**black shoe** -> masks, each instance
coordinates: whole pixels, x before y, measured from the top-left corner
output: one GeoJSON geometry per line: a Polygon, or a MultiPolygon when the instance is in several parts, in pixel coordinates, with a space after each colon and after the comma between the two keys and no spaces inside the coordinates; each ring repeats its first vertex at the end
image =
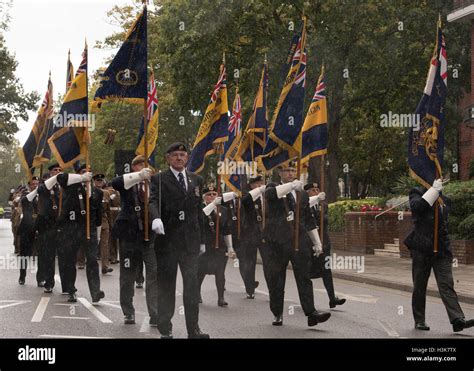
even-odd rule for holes
{"type": "Polygon", "coordinates": [[[44,293],[51,293],[53,292],[53,288],[45,287],[44,289],[44,293]]]}
{"type": "Polygon", "coordinates": [[[209,334],[204,333],[198,328],[193,332],[188,334],[188,339],[208,339],[210,338],[209,334]]]}
{"type": "Polygon", "coordinates": [[[24,285],[25,283],[25,279],[20,278],[18,282],[20,285],[24,285]]]}
{"type": "Polygon", "coordinates": [[[106,296],[105,295],[104,291],[100,290],[102,291],[100,291],[95,295],[94,295],[92,299],[92,303],[97,303],[102,299],[106,296]]]}
{"type": "Polygon", "coordinates": [[[161,339],[173,339],[173,336],[171,331],[166,331],[168,332],[160,332],[161,336],[161,339]]]}
{"type": "Polygon", "coordinates": [[[424,322],[419,322],[421,323],[416,323],[415,325],[415,329],[425,331],[429,331],[430,329],[430,327],[424,322]]]}
{"type": "Polygon", "coordinates": [[[135,324],[135,315],[133,314],[129,314],[131,315],[125,315],[124,318],[124,324],[135,324]]]}
{"type": "Polygon", "coordinates": [[[321,312],[315,311],[308,316],[308,326],[314,326],[318,324],[318,323],[322,323],[326,321],[331,317],[331,313],[322,311],[321,312]]]}
{"type": "Polygon", "coordinates": [[[77,302],[77,298],[75,293],[69,293],[68,296],[68,300],[66,301],[71,302],[77,302]]]}
{"type": "Polygon", "coordinates": [[[259,285],[259,281],[255,281],[254,288],[257,288],[259,285]]]}
{"type": "Polygon", "coordinates": [[[467,320],[467,322],[464,318],[461,318],[457,319],[452,323],[454,332],[459,332],[467,328],[470,328],[474,326],[474,320],[467,320]]]}
{"type": "Polygon", "coordinates": [[[338,305],[343,305],[346,301],[346,299],[340,299],[336,297],[335,299],[330,301],[329,304],[330,308],[335,308],[337,304],[338,305]]]}
{"type": "Polygon", "coordinates": [[[222,307],[227,306],[228,306],[228,303],[222,298],[220,299],[218,299],[218,306],[222,307]]]}
{"type": "Polygon", "coordinates": [[[149,324],[152,327],[157,327],[158,325],[158,321],[157,317],[153,316],[154,317],[150,317],[149,324]]]}
{"type": "Polygon", "coordinates": [[[102,269],[102,274],[104,274],[104,275],[113,271],[113,268],[104,268],[106,269],[102,269]]]}
{"type": "Polygon", "coordinates": [[[79,269],[84,269],[85,267],[85,266],[81,264],[76,267],[79,269]]]}
{"type": "Polygon", "coordinates": [[[247,297],[247,299],[254,299],[255,298],[255,294],[251,293],[253,294],[249,294],[248,292],[247,297]]]}
{"type": "Polygon", "coordinates": [[[143,287],[143,283],[138,283],[137,281],[136,286],[137,289],[142,289],[143,287]]]}
{"type": "Polygon", "coordinates": [[[277,315],[276,317],[275,315],[272,323],[272,325],[277,326],[282,326],[283,322],[283,318],[282,315],[277,315]]]}
{"type": "Polygon", "coordinates": [[[45,283],[45,281],[41,281],[37,282],[37,287],[44,287],[45,283]]]}

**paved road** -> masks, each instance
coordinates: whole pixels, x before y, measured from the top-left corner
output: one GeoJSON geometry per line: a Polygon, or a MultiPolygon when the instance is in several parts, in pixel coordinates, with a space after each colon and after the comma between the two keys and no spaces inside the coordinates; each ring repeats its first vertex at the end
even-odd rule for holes
{"type": "MultiPolygon", "coordinates": [[[[342,280],[334,280],[338,296],[347,298],[347,304],[332,311],[332,316],[329,321],[312,328],[307,327],[306,320],[299,304],[294,278],[291,269],[287,273],[285,325],[277,328],[271,325],[272,316],[268,304],[268,290],[264,282],[261,266],[257,266],[257,278],[260,282],[255,301],[246,299],[238,269],[229,260],[226,272],[226,299],[230,306],[226,308],[218,307],[213,276],[207,276],[203,284],[202,294],[204,302],[200,308],[200,327],[214,338],[394,338],[402,337],[474,338],[474,329],[454,334],[448,320],[444,307],[438,298],[427,297],[427,321],[433,329],[429,332],[418,332],[413,329],[410,301],[410,293],[342,280]]],[[[66,302],[67,297],[55,291],[52,295],[44,294],[41,288],[36,287],[34,273],[28,272],[25,286],[18,286],[18,270],[8,268],[8,255],[13,253],[12,239],[9,221],[0,220],[0,333],[2,337],[25,338],[71,337],[116,338],[159,338],[158,330],[149,327],[143,290],[136,290],[135,298],[137,325],[124,325],[119,303],[118,268],[110,274],[102,277],[102,287],[107,297],[97,305],[92,306],[84,270],[78,270],[77,284],[79,301],[73,305],[66,302]]],[[[175,337],[186,337],[181,294],[178,290],[176,314],[173,323],[175,337]]],[[[328,299],[321,280],[314,280],[316,308],[328,311],[328,299]]],[[[466,317],[474,318],[474,305],[463,304],[466,317]]],[[[177,288],[181,291],[182,285],[179,281],[177,288]]]]}

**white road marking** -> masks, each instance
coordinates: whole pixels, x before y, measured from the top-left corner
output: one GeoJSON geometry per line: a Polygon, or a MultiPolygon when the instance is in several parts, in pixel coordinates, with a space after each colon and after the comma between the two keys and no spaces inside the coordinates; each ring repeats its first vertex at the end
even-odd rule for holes
{"type": "Polygon", "coordinates": [[[52,305],[63,306],[69,306],[67,307],[74,306],[79,306],[79,304],[71,303],[55,303],[52,305]]]}
{"type": "Polygon", "coordinates": [[[57,335],[43,334],[38,336],[38,337],[43,338],[73,338],[92,339],[107,339],[111,337],[101,337],[83,336],[78,336],[62,335],[57,335]]]}
{"type": "Polygon", "coordinates": [[[42,297],[31,320],[31,322],[41,322],[42,320],[48,304],[50,300],[50,297],[42,297]]]}
{"type": "Polygon", "coordinates": [[[86,299],[82,297],[78,298],[78,299],[80,303],[81,302],[97,319],[103,323],[112,323],[112,321],[103,314],[86,299]]]}
{"type": "Polygon", "coordinates": [[[7,303],[9,304],[0,305],[0,309],[27,303],[32,301],[30,300],[0,300],[0,303],[7,303]]]}
{"type": "Polygon", "coordinates": [[[381,320],[377,320],[377,321],[390,337],[400,337],[400,336],[394,328],[386,322],[381,320]]]}
{"type": "Polygon", "coordinates": [[[142,322],[141,328],[140,328],[139,332],[142,333],[146,332],[150,332],[151,326],[149,324],[150,317],[149,316],[145,316],[142,322]]]}
{"type": "Polygon", "coordinates": [[[118,304],[113,304],[116,303],[120,303],[117,301],[102,301],[101,299],[100,303],[103,305],[109,306],[114,308],[121,309],[121,306],[118,304]]]}
{"type": "MultiPolygon", "coordinates": [[[[369,295],[361,294],[359,295],[355,295],[347,294],[340,292],[335,292],[337,296],[353,301],[366,303],[373,304],[377,303],[378,299],[379,298],[369,295]]],[[[314,291],[326,293],[326,289],[314,289],[314,291]]]]}
{"type": "Polygon", "coordinates": [[[88,320],[91,318],[87,317],[70,316],[53,316],[50,318],[63,319],[75,319],[88,320]]]}

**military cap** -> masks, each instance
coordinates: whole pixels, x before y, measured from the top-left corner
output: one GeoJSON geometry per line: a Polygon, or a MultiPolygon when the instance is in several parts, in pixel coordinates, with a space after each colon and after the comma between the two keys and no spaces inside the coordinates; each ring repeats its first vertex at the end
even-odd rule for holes
{"type": "Polygon", "coordinates": [[[93,177],[94,180],[99,180],[99,179],[103,180],[105,179],[105,175],[101,173],[97,173],[99,174],[95,174],[93,177]]]}
{"type": "Polygon", "coordinates": [[[187,152],[187,149],[185,145],[181,142],[176,142],[172,144],[166,149],[166,154],[168,154],[175,151],[182,151],[187,152]]]}
{"type": "Polygon", "coordinates": [[[76,173],[80,173],[82,170],[86,169],[86,165],[85,163],[81,164],[78,162],[74,164],[74,169],[76,173]]]}
{"type": "Polygon", "coordinates": [[[61,168],[61,167],[58,163],[54,163],[52,164],[48,167],[48,171],[49,169],[50,171],[54,169],[55,168],[61,168]]]}
{"type": "Polygon", "coordinates": [[[304,190],[307,191],[313,188],[318,188],[318,183],[309,183],[304,186],[304,190]]]}
{"type": "Polygon", "coordinates": [[[217,188],[213,185],[209,185],[203,188],[203,194],[205,194],[209,192],[217,192],[217,188]]]}
{"type": "Polygon", "coordinates": [[[256,176],[249,178],[248,183],[249,184],[251,184],[257,182],[264,180],[263,179],[262,175],[256,175],[256,176]]]}
{"type": "Polygon", "coordinates": [[[141,155],[138,155],[134,157],[131,163],[131,165],[136,165],[140,163],[145,163],[145,156],[141,155]]]}

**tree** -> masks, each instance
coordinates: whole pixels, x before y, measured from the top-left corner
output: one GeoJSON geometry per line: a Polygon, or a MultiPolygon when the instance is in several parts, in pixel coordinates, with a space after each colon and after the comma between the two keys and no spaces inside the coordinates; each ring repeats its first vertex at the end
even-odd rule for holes
{"type": "Polygon", "coordinates": [[[2,1],[0,4],[0,67],[1,74],[0,79],[0,144],[12,144],[13,136],[19,129],[16,122],[20,119],[28,121],[28,111],[36,109],[36,103],[40,96],[35,92],[26,93],[20,81],[16,74],[16,69],[18,64],[13,56],[6,47],[3,33],[7,28],[9,19],[8,14],[8,9],[11,3],[2,1]]]}

